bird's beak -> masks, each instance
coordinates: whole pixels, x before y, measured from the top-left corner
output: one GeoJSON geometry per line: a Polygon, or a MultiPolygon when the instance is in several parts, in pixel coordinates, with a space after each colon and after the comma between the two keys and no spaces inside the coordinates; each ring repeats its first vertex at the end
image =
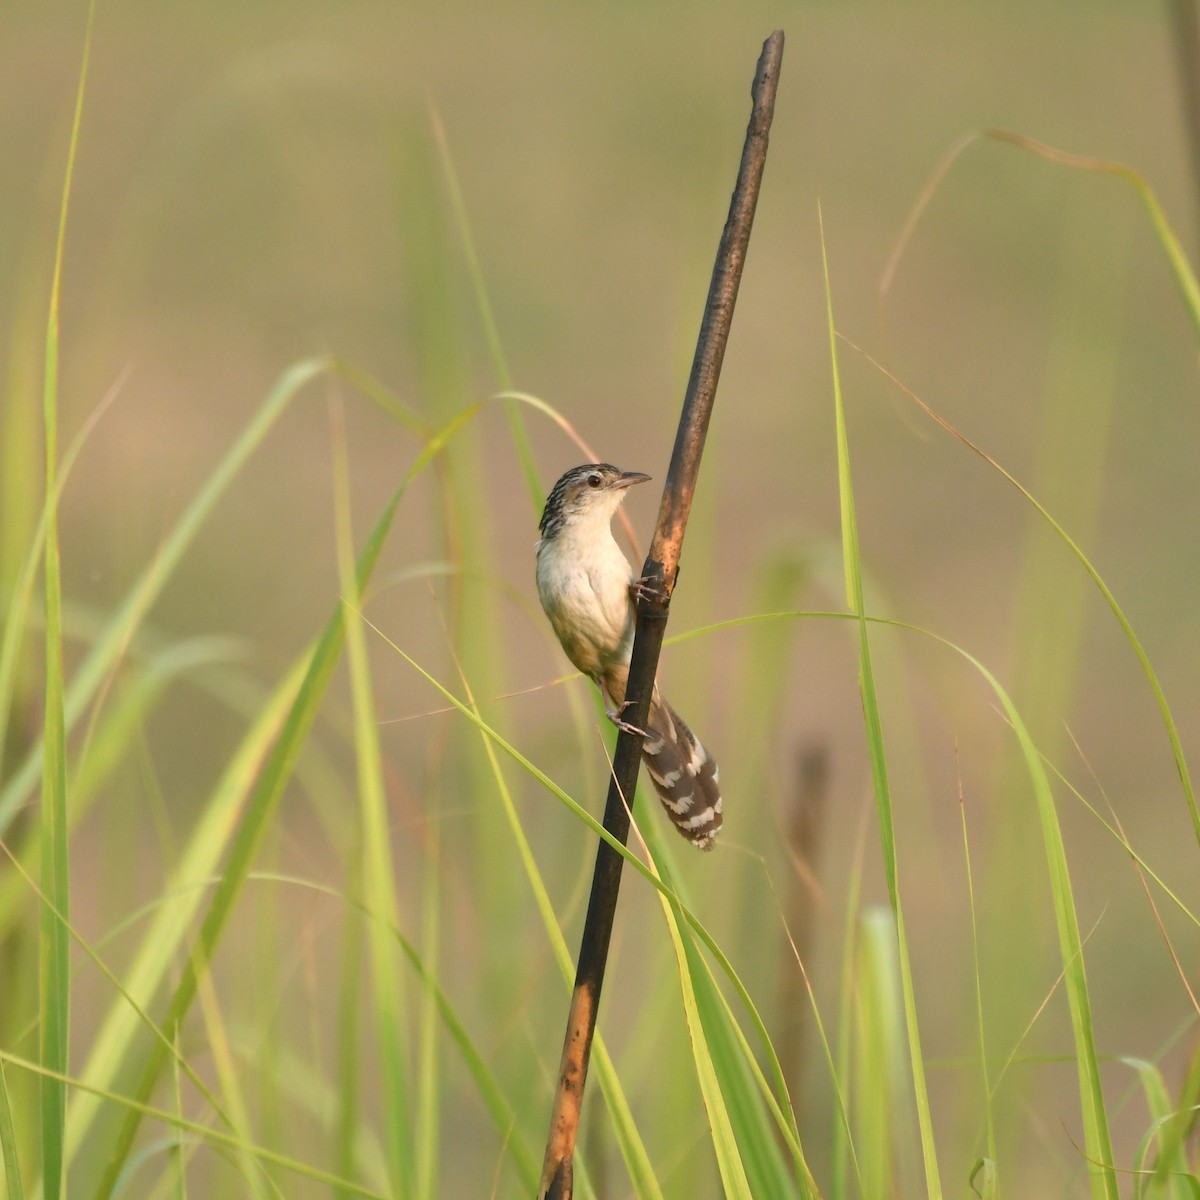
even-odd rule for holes
{"type": "Polygon", "coordinates": [[[620,488],[625,488],[648,481],[652,478],[647,474],[639,472],[624,472],[620,477],[615,480],[613,486],[620,488]]]}

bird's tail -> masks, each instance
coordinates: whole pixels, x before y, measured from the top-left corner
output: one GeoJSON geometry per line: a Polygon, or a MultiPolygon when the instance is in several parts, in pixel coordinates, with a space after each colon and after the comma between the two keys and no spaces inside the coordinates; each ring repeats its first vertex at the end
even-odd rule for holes
{"type": "Polygon", "coordinates": [[[652,702],[642,753],[649,776],[672,822],[682,835],[699,849],[710,850],[723,822],[718,766],[686,724],[670,706],[656,694],[652,702]]]}

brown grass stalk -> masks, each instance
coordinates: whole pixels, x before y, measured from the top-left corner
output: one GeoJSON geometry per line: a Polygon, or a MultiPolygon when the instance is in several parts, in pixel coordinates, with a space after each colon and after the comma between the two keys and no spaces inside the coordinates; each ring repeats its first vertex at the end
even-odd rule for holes
{"type": "MultiPolygon", "coordinates": [[[[623,719],[644,730],[687,522],[739,287],[764,168],[784,40],[782,31],[775,31],[763,45],[752,87],[752,111],[730,209],[720,242],[653,541],[641,575],[646,586],[638,601],[636,630],[626,694],[628,708],[623,719]]],[[[623,859],[607,842],[601,841],[598,850],[550,1123],[539,1196],[547,1200],[569,1200],[573,1193],[573,1158],[592,1043],[617,902],[623,859]]],[[[603,825],[623,845],[627,840],[640,760],[641,736],[624,730],[618,736],[603,825]]]]}

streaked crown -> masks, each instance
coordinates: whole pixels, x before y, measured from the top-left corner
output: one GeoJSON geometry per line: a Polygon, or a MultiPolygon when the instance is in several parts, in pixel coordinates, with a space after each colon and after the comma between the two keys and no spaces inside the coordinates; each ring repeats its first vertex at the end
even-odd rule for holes
{"type": "Polygon", "coordinates": [[[544,539],[552,538],[573,518],[589,512],[600,506],[610,511],[614,509],[625,489],[634,484],[646,481],[650,477],[640,472],[624,472],[610,463],[589,463],[572,468],[561,476],[550,492],[538,527],[544,539]]]}

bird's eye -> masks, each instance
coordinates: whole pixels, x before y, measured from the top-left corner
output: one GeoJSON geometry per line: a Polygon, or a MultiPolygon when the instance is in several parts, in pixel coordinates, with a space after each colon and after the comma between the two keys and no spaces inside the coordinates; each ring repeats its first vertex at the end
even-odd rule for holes
{"type": "Polygon", "coordinates": [[[587,483],[590,488],[597,488],[602,484],[601,476],[597,473],[592,472],[587,478],[587,483]]]}

